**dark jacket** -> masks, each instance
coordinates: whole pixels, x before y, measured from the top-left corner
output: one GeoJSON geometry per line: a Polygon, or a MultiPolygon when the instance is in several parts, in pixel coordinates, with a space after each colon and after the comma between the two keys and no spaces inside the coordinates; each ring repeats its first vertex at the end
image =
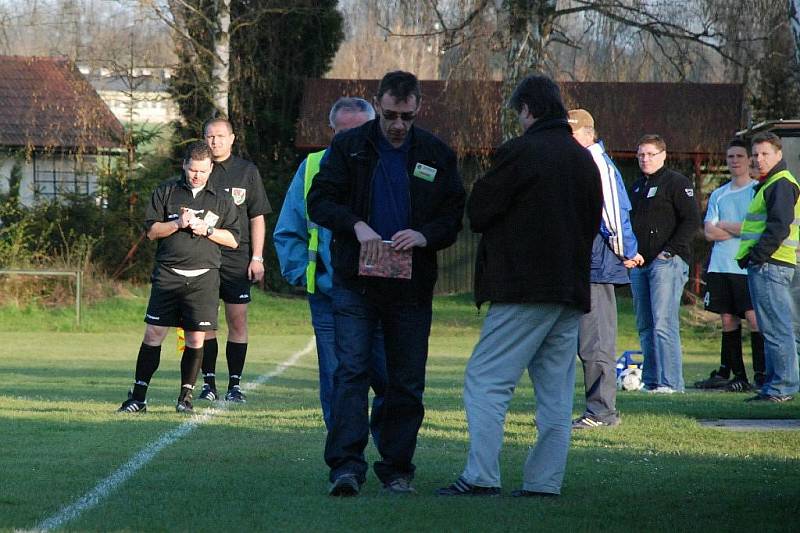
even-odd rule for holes
{"type": "Polygon", "coordinates": [[[522,135],[505,143],[497,150],[491,170],[476,182],[468,202],[468,213],[473,231],[483,234],[478,249],[475,277],[475,298],[478,306],[487,301],[509,303],[559,303],[577,307],[584,311],[590,310],[590,259],[592,244],[601,220],[602,196],[599,172],[590,154],[574,140],[566,119],[544,119],[536,122],[522,135]]]}
{"type": "Polygon", "coordinates": [[[663,167],[650,176],[642,176],[632,185],[629,195],[632,206],[631,216],[633,229],[638,242],[639,252],[648,264],[663,250],[679,256],[689,264],[691,260],[691,241],[700,227],[700,213],[695,199],[692,185],[687,177],[675,171],[663,167]]]}
{"type": "MultiPolygon", "coordinates": [[[[333,231],[332,260],[335,276],[351,288],[358,288],[371,281],[357,277],[360,246],[353,228],[356,222],[363,221],[370,225],[373,174],[378,162],[378,140],[381,135],[378,120],[372,120],[361,126],[335,136],[307,197],[310,220],[333,231]]],[[[458,172],[455,153],[440,140],[425,130],[412,125],[407,163],[410,199],[410,228],[422,233],[427,241],[427,247],[413,249],[412,280],[391,280],[399,285],[408,284],[416,296],[430,298],[437,276],[436,251],[453,244],[462,226],[465,192],[458,172]],[[413,176],[417,162],[436,169],[436,174],[431,181],[413,176]]]]}
{"type": "MultiPolygon", "coordinates": [[[[771,256],[789,235],[791,224],[794,220],[795,205],[800,194],[798,187],[786,179],[780,179],[764,190],[764,199],[767,209],[767,215],[766,226],[758,241],[750,250],[749,254],[737,262],[743,269],[750,263],[758,265],[766,262],[793,268],[795,265],[772,258],[771,256]]],[[[770,177],[779,172],[787,169],[786,161],[782,160],[753,188],[755,195],[770,177]]]]}

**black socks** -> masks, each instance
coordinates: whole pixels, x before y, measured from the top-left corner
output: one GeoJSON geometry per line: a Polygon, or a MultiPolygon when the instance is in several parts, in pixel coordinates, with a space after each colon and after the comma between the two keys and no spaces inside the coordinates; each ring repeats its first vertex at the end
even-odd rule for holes
{"type": "Polygon", "coordinates": [[[203,348],[202,369],[204,377],[204,382],[209,385],[210,388],[216,390],[215,374],[216,362],[218,354],[218,347],[217,338],[205,340],[203,348]]]}
{"type": "Polygon", "coordinates": [[[229,383],[228,388],[229,390],[235,386],[239,385],[245,361],[248,344],[246,343],[237,343],[228,341],[226,345],[226,352],[229,374],[229,383]]]}
{"type": "Polygon", "coordinates": [[[158,368],[160,363],[161,346],[150,346],[142,343],[137,358],[135,374],[135,381],[132,392],[133,399],[141,402],[145,401],[148,385],[153,375],[158,368]]]}

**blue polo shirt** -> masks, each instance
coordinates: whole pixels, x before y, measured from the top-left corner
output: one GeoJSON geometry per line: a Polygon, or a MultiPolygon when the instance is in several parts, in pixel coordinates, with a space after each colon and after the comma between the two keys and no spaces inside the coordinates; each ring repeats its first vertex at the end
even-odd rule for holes
{"type": "Polygon", "coordinates": [[[408,229],[409,225],[410,199],[409,180],[407,172],[407,161],[410,143],[408,135],[401,147],[395,148],[381,135],[378,143],[379,159],[374,172],[373,179],[371,207],[371,218],[368,224],[385,240],[390,240],[397,231],[408,229]]]}

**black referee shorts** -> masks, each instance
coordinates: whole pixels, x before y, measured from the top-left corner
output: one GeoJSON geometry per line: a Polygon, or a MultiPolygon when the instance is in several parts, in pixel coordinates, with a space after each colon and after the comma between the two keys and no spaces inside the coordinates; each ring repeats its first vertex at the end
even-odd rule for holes
{"type": "Polygon", "coordinates": [[[746,275],[740,274],[709,272],[706,276],[706,293],[704,298],[705,310],[719,314],[729,314],[745,318],[745,312],[753,309],[749,292],[746,275]]]}
{"type": "Polygon", "coordinates": [[[180,276],[164,265],[157,265],[151,277],[152,284],[150,298],[144,322],[159,326],[182,327],[188,331],[211,331],[217,329],[218,311],[219,271],[213,268],[201,275],[193,277],[180,276]]]}
{"type": "Polygon", "coordinates": [[[224,253],[222,257],[222,264],[220,270],[220,284],[218,297],[228,304],[248,304],[251,300],[251,296],[250,292],[252,284],[248,277],[248,269],[250,261],[249,251],[246,253],[224,253]]]}

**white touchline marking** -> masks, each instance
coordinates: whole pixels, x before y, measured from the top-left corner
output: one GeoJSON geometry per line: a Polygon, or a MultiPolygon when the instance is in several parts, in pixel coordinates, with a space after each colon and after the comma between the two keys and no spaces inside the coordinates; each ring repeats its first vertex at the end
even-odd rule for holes
{"type": "MultiPolygon", "coordinates": [[[[229,402],[222,402],[222,406],[206,409],[200,414],[194,415],[188,420],[176,428],[164,434],[157,440],[148,445],[130,460],[106,478],[100,482],[91,490],[70,505],[64,507],[53,515],[44,519],[35,526],[31,531],[46,531],[58,528],[75,519],[84,512],[94,507],[109,495],[113,490],[126,481],[149,462],[162,450],[188,434],[197,427],[209,421],[216,415],[228,409],[229,402]]],[[[295,353],[286,360],[278,365],[275,370],[260,376],[243,387],[245,391],[252,390],[278,376],[297,363],[300,358],[315,350],[315,339],[313,335],[307,345],[301,350],[295,353]]]]}

